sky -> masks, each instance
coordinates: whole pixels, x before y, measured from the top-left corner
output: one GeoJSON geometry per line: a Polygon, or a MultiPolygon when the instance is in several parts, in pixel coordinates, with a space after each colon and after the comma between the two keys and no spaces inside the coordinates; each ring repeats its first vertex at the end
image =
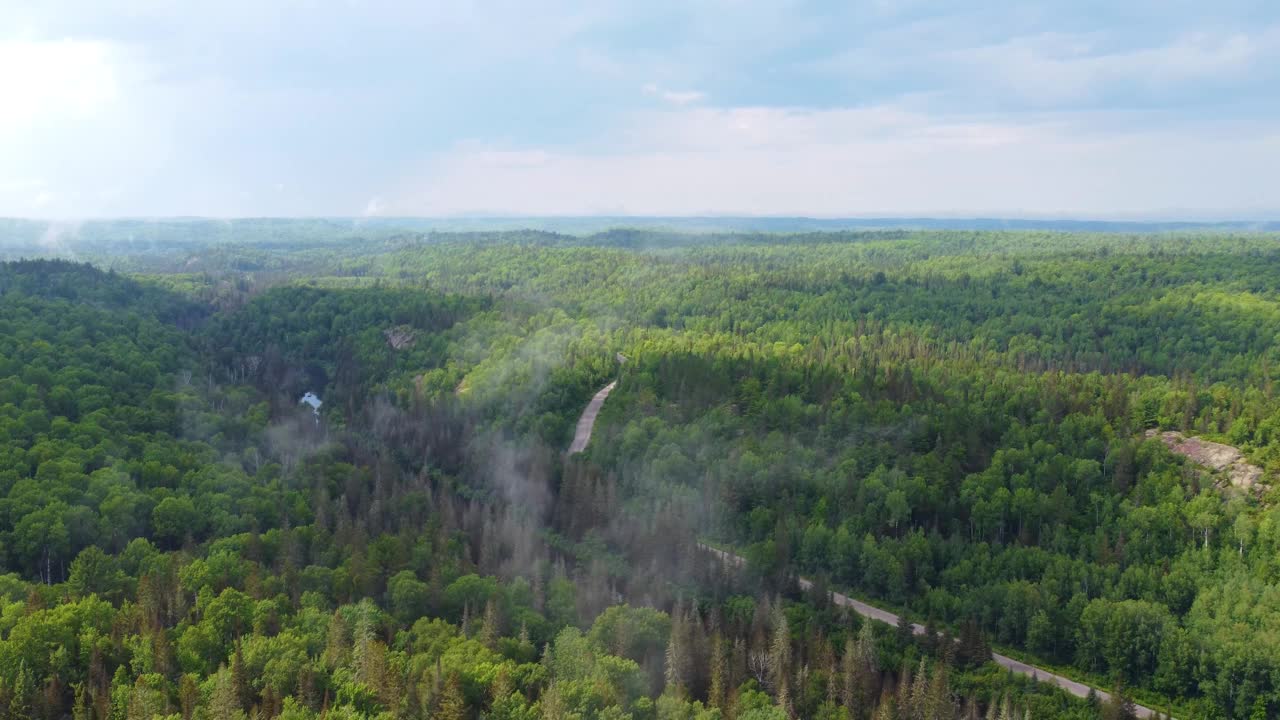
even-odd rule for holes
{"type": "Polygon", "coordinates": [[[737,215],[1280,219],[1280,3],[1275,0],[968,1],[522,0],[424,2],[89,0],[0,1],[0,215],[56,218],[188,216],[737,215]]]}

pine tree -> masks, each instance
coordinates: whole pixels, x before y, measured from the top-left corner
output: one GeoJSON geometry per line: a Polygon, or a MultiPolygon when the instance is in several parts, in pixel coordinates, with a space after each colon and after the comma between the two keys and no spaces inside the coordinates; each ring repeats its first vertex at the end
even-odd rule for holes
{"type": "MultiPolygon", "coordinates": [[[[84,683],[78,683],[73,686],[74,690],[74,702],[72,712],[72,720],[93,720],[93,710],[88,691],[84,683]]],[[[190,720],[185,715],[183,720],[190,720]]]]}
{"type": "Polygon", "coordinates": [[[790,716],[791,712],[790,703],[789,680],[791,661],[791,645],[789,625],[785,613],[780,610],[776,613],[774,631],[768,658],[769,662],[770,680],[779,706],[790,716]]]}
{"type": "Polygon", "coordinates": [[[665,670],[664,677],[667,691],[681,696],[685,695],[687,674],[688,652],[686,644],[685,622],[682,611],[678,604],[673,612],[671,629],[665,655],[665,670]]]}
{"type": "Polygon", "coordinates": [[[1106,720],[1133,720],[1136,716],[1136,706],[1133,700],[1128,695],[1122,682],[1118,681],[1112,692],[1108,702],[1102,704],[1101,715],[1106,720]]]}
{"type": "Polygon", "coordinates": [[[911,690],[909,717],[913,720],[925,720],[927,711],[929,691],[929,684],[926,661],[923,656],[919,663],[911,690]]]}
{"type": "Polygon", "coordinates": [[[491,700],[494,702],[504,699],[515,691],[515,686],[511,680],[507,664],[502,664],[499,669],[490,688],[491,700]]]}
{"type": "Polygon", "coordinates": [[[844,652],[841,658],[841,675],[840,682],[841,694],[841,704],[852,712],[855,707],[856,700],[860,694],[858,670],[858,659],[856,653],[856,646],[852,638],[848,638],[845,644],[844,652]]]}
{"type": "Polygon", "coordinates": [[[451,670],[441,692],[440,700],[435,711],[431,716],[432,720],[467,720],[467,709],[462,690],[461,681],[457,672],[451,670]]]}
{"type": "Polygon", "coordinates": [[[299,670],[295,697],[302,706],[309,709],[315,709],[317,704],[318,699],[314,673],[311,664],[307,663],[299,670]]]}
{"type": "Polygon", "coordinates": [[[324,665],[330,669],[334,669],[346,663],[348,658],[349,647],[347,639],[347,630],[345,622],[339,612],[335,610],[330,620],[327,631],[326,647],[323,656],[324,665]]]}
{"type": "Polygon", "coordinates": [[[520,657],[531,660],[536,657],[536,649],[530,638],[526,623],[522,621],[518,638],[520,657]]]}
{"type": "MultiPolygon", "coordinates": [[[[132,690],[132,684],[129,679],[126,667],[122,664],[117,667],[110,684],[109,696],[110,700],[108,717],[112,720],[124,720],[127,713],[128,703],[132,690]]],[[[213,720],[222,720],[216,718],[213,720]]]]}
{"type": "Polygon", "coordinates": [[[931,613],[927,618],[924,635],[922,637],[922,646],[927,654],[932,654],[937,650],[939,639],[939,631],[934,617],[931,613]]]}
{"type": "Polygon", "coordinates": [[[253,704],[252,691],[246,673],[241,644],[238,640],[235,645],[230,671],[232,686],[240,708],[250,708],[253,704]]]}
{"type": "Polygon", "coordinates": [[[143,677],[139,677],[135,683],[130,697],[128,712],[126,716],[127,720],[151,720],[156,717],[162,717],[167,714],[168,704],[166,697],[160,692],[145,682],[143,677]]]}
{"type": "Polygon", "coordinates": [[[941,663],[947,666],[952,666],[956,663],[958,647],[959,644],[957,638],[944,629],[939,636],[938,646],[938,658],[941,663]]]}
{"type": "Polygon", "coordinates": [[[685,684],[690,693],[703,697],[709,688],[710,657],[710,640],[705,626],[695,606],[691,605],[685,620],[686,675],[685,684]]]}
{"type": "Polygon", "coordinates": [[[904,658],[904,664],[900,672],[897,688],[896,699],[896,706],[898,717],[902,720],[914,720],[914,714],[912,704],[912,689],[914,681],[914,676],[908,663],[904,658]]]}
{"type": "Polygon", "coordinates": [[[899,617],[896,629],[896,636],[900,647],[905,648],[910,647],[914,639],[914,632],[913,625],[905,612],[899,617]]]}
{"type": "Polygon", "coordinates": [[[897,715],[895,710],[894,701],[891,693],[887,689],[882,695],[874,715],[875,720],[895,720],[897,715]]]}
{"type": "Polygon", "coordinates": [[[728,662],[724,639],[721,633],[717,630],[712,637],[711,643],[710,676],[708,699],[708,704],[712,707],[723,710],[725,708],[728,662]]]}
{"type": "Polygon", "coordinates": [[[931,676],[925,706],[924,717],[928,720],[948,720],[955,716],[955,706],[951,698],[948,683],[948,674],[946,665],[936,665],[931,676]]]}
{"type": "Polygon", "coordinates": [[[35,691],[34,682],[31,674],[27,667],[25,660],[19,662],[19,667],[15,678],[9,703],[8,716],[14,720],[31,718],[31,702],[35,691]]]}
{"type": "Polygon", "coordinates": [[[480,642],[491,649],[496,649],[496,645],[501,633],[500,621],[497,602],[491,597],[486,604],[483,620],[479,636],[480,642]]]}
{"type": "Polygon", "coordinates": [[[847,697],[846,705],[852,713],[862,717],[871,710],[872,705],[879,692],[879,668],[873,628],[870,621],[863,621],[850,656],[847,651],[848,663],[844,665],[847,697]]]}
{"type": "Polygon", "coordinates": [[[425,707],[423,701],[423,683],[420,681],[410,681],[407,690],[403,710],[400,716],[411,718],[420,718],[426,715],[425,707]]]}
{"type": "Polygon", "coordinates": [[[825,679],[826,693],[826,703],[834,706],[838,703],[841,693],[840,671],[832,645],[829,641],[825,638],[821,639],[819,662],[822,674],[825,679]]]}
{"type": "Polygon", "coordinates": [[[956,653],[957,666],[967,669],[977,667],[989,661],[991,657],[991,650],[985,635],[975,619],[971,618],[962,623],[958,649],[956,653]]]}
{"type": "Polygon", "coordinates": [[[273,718],[277,716],[281,713],[284,701],[280,698],[272,687],[269,685],[263,689],[262,696],[262,701],[258,711],[258,718],[273,718]]]}
{"type": "Polygon", "coordinates": [[[231,673],[224,664],[219,669],[215,679],[214,689],[210,698],[208,712],[210,720],[237,720],[243,717],[243,709],[240,702],[231,673]]]}
{"type": "Polygon", "coordinates": [[[167,633],[161,628],[157,628],[150,635],[152,647],[153,664],[157,673],[169,677],[175,670],[175,663],[174,650],[167,633]]]}

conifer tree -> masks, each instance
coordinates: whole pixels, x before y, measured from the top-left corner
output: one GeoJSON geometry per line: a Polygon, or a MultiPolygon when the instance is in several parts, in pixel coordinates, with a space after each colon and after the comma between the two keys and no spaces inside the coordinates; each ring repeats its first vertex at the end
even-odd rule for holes
{"type": "Polygon", "coordinates": [[[432,715],[432,720],[467,720],[467,709],[465,699],[462,691],[461,680],[457,672],[451,671],[442,689],[440,699],[435,711],[432,715]]]}
{"type": "Polygon", "coordinates": [[[929,691],[929,681],[927,671],[926,659],[922,657],[917,668],[911,690],[910,707],[909,717],[913,720],[925,720],[927,714],[929,691]]]}
{"type": "Polygon", "coordinates": [[[333,669],[345,664],[348,660],[349,646],[347,639],[347,629],[341,614],[335,610],[328,625],[325,650],[323,656],[323,661],[326,667],[333,669]]]}
{"type": "Polygon", "coordinates": [[[899,616],[898,623],[896,627],[896,635],[899,645],[904,648],[910,647],[914,640],[914,631],[912,623],[905,612],[899,616]]]}
{"type": "Polygon", "coordinates": [[[17,720],[31,717],[32,699],[35,691],[34,682],[24,659],[19,664],[18,670],[13,683],[8,705],[8,717],[17,720]]]}
{"type": "Polygon", "coordinates": [[[504,663],[499,669],[490,688],[491,699],[495,702],[505,698],[515,691],[515,687],[511,679],[507,666],[504,663]]]}
{"type": "Polygon", "coordinates": [[[897,716],[892,693],[886,688],[880,699],[878,706],[875,711],[874,716],[875,720],[895,720],[897,716]]]}
{"type": "Polygon", "coordinates": [[[496,601],[491,597],[486,604],[482,625],[478,639],[487,647],[491,649],[496,649],[497,641],[501,632],[499,613],[496,601]]]}
{"type": "Polygon", "coordinates": [[[840,679],[840,698],[841,704],[852,712],[860,695],[859,680],[859,662],[856,654],[857,646],[852,638],[848,638],[845,643],[844,652],[841,658],[840,679]]]}
{"type": "Polygon", "coordinates": [[[211,720],[239,720],[244,713],[231,673],[224,664],[219,670],[215,678],[214,688],[209,701],[208,714],[211,720]]]}
{"type": "Polygon", "coordinates": [[[251,696],[252,693],[246,673],[241,643],[237,640],[234,650],[230,670],[232,686],[240,708],[249,708],[253,704],[251,696]]]}
{"type": "Polygon", "coordinates": [[[956,707],[952,700],[948,684],[948,674],[946,665],[940,664],[935,666],[930,678],[923,717],[927,720],[949,720],[956,715],[956,707]]]}
{"type": "Polygon", "coordinates": [[[789,687],[791,663],[791,642],[789,625],[785,613],[778,609],[775,621],[775,627],[769,653],[770,680],[773,686],[778,705],[790,716],[792,713],[790,691],[789,687]]]}
{"type": "MultiPolygon", "coordinates": [[[[72,720],[93,720],[94,712],[91,702],[89,693],[84,683],[78,683],[73,685],[74,693],[74,702],[72,710],[72,720]]],[[[184,720],[189,720],[189,717],[184,715],[184,720]]]]}
{"type": "Polygon", "coordinates": [[[900,720],[914,720],[914,714],[912,702],[912,690],[915,678],[908,661],[904,659],[904,663],[899,675],[897,687],[895,706],[900,720]]]}
{"type": "Polygon", "coordinates": [[[673,611],[671,628],[665,655],[664,677],[667,691],[683,696],[686,690],[688,655],[685,627],[685,620],[682,611],[678,604],[673,611]]]}
{"type": "MultiPolygon", "coordinates": [[[[128,674],[124,665],[118,665],[111,681],[109,693],[110,700],[109,711],[109,720],[125,720],[127,713],[128,703],[132,690],[132,684],[129,680],[128,674]]],[[[213,720],[221,720],[219,717],[213,720]]]]}
{"type": "Polygon", "coordinates": [[[708,704],[712,707],[723,711],[725,707],[728,665],[728,659],[723,634],[718,630],[712,635],[710,655],[710,675],[708,697],[708,704]]]}

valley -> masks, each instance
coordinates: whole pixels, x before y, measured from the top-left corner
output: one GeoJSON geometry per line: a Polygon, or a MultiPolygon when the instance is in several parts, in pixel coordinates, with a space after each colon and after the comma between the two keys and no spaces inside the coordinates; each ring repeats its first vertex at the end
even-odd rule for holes
{"type": "Polygon", "coordinates": [[[1280,403],[1270,392],[1280,317],[1270,312],[1279,260],[1272,235],[881,231],[754,235],[630,231],[578,237],[539,232],[409,235],[387,244],[279,245],[247,235],[237,244],[185,245],[182,254],[118,251],[86,263],[53,259],[6,262],[0,273],[0,523],[0,709],[12,716],[357,717],[725,719],[1051,717],[1263,717],[1274,710],[1279,539],[1272,478],[1280,467],[1280,403]]]}

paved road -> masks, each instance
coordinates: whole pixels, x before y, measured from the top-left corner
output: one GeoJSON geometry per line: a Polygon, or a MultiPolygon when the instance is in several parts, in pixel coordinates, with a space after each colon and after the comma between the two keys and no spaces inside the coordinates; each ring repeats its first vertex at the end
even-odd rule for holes
{"type": "MultiPolygon", "coordinates": [[[[1038,681],[1056,685],[1077,697],[1086,698],[1091,690],[1090,686],[1071,680],[1047,670],[1030,665],[994,652],[992,658],[997,664],[1021,675],[1029,676],[1038,681]]],[[[897,615],[834,591],[831,595],[833,601],[838,605],[850,607],[861,616],[873,619],[895,627],[900,620],[897,615]]],[[[740,556],[699,543],[699,548],[712,554],[728,565],[735,567],[745,566],[745,559],[740,556]]],[[[1149,708],[1139,705],[1135,707],[1137,718],[1147,718],[1154,717],[1155,713],[1149,708]]],[[[798,582],[802,590],[809,590],[813,584],[809,579],[800,578],[798,582]]],[[[1109,692],[1094,689],[1098,697],[1104,701],[1110,698],[1109,692]]],[[[920,635],[926,631],[922,625],[912,623],[914,634],[920,635]]]]}
{"type": "Polygon", "coordinates": [[[574,438],[568,451],[570,455],[581,452],[585,449],[591,438],[597,416],[606,398],[616,386],[617,382],[615,381],[610,383],[597,392],[584,411],[577,424],[574,438]]]}

